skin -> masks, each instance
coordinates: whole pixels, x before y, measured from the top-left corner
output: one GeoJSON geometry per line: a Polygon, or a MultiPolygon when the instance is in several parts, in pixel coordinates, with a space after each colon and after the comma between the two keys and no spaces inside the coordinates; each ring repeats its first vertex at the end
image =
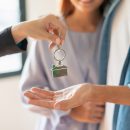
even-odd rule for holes
{"type": "MultiPolygon", "coordinates": [[[[84,1],[84,2],[81,0],[71,0],[71,2],[75,8],[75,9],[74,13],[66,18],[66,21],[69,26],[71,29],[72,30],[79,32],[95,32],[100,21],[101,21],[102,17],[99,11],[99,7],[102,5],[103,1],[104,0],[93,0],[92,2],[88,3],[84,1]]],[[[80,122],[95,123],[99,123],[101,122],[104,115],[105,107],[105,106],[104,102],[95,102],[87,101],[83,104],[77,105],[76,106],[71,108],[70,117],[75,120],[80,122]]],[[[50,98],[45,94],[46,92],[36,88],[36,89],[34,88],[29,91],[27,91],[23,94],[27,97],[28,97],[28,103],[34,105],[42,107],[45,107],[54,108],[56,102],[55,101],[53,95],[55,93],[49,94],[53,97],[50,98]],[[39,98],[34,98],[37,96],[39,98]]],[[[68,110],[68,108],[66,108],[62,107],[61,109],[65,111],[66,110],[68,110]]],[[[68,93],[69,92],[68,90],[70,89],[67,89],[68,93]]],[[[75,86],[74,87],[75,89],[75,86]]]]}
{"type": "MultiPolygon", "coordinates": [[[[80,106],[85,103],[89,101],[90,102],[109,102],[117,104],[128,105],[129,107],[130,103],[130,100],[129,102],[130,96],[130,88],[129,88],[126,86],[116,86],[98,85],[91,84],[83,83],[85,84],[80,84],[73,86],[57,91],[48,91],[41,89],[37,88],[33,88],[32,90],[34,95],[39,95],[37,94],[42,93],[47,99],[44,98],[39,104],[40,106],[44,106],[44,102],[46,102],[49,104],[47,105],[46,106],[49,108],[53,108],[62,110],[66,110],[80,106]]],[[[28,103],[34,104],[35,102],[36,101],[32,99],[28,101],[30,102],[28,103]]],[[[30,97],[30,95],[27,95],[27,92],[24,92],[25,95],[30,97]]]]}
{"type": "Polygon", "coordinates": [[[90,102],[86,102],[86,103],[80,106],[73,109],[72,110],[70,114],[71,118],[77,121],[87,123],[85,122],[90,123],[100,123],[102,119],[103,115],[104,117],[104,112],[105,104],[97,102],[97,103],[90,102]]]}
{"type": "Polygon", "coordinates": [[[16,44],[23,40],[24,39],[28,37],[29,37],[40,40],[46,40],[50,42],[50,48],[53,48],[55,45],[55,43],[60,44],[62,44],[65,38],[66,29],[62,22],[58,19],[59,18],[53,15],[47,15],[49,16],[38,18],[40,19],[36,19],[31,21],[26,21],[12,27],[11,29],[13,37],[16,43],[16,44]],[[61,35],[61,37],[59,37],[58,33],[62,34],[61,35]]]}

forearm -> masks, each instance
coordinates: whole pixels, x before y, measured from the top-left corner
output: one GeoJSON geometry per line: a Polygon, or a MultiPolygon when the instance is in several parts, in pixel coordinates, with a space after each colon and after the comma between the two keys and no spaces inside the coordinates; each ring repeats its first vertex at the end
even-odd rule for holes
{"type": "Polygon", "coordinates": [[[115,87],[109,86],[105,87],[107,86],[102,87],[104,86],[98,86],[96,87],[95,88],[95,94],[96,100],[98,100],[102,102],[109,102],[117,104],[130,105],[130,88],[122,86],[117,86],[119,87],[113,86],[115,87]]]}

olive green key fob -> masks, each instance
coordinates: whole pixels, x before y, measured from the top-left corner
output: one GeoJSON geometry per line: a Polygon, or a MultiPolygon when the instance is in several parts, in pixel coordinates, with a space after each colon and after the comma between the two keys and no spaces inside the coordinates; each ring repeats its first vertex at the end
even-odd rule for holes
{"type": "Polygon", "coordinates": [[[57,66],[53,65],[52,70],[52,75],[55,79],[55,77],[67,76],[67,67],[63,65],[59,66],[57,66]]]}

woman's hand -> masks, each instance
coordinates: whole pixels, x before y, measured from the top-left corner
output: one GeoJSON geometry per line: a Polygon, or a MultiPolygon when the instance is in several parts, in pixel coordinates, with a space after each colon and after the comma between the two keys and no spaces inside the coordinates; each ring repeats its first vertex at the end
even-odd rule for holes
{"type": "Polygon", "coordinates": [[[16,43],[17,43],[24,39],[28,37],[34,38],[40,40],[46,40],[50,42],[51,42],[50,48],[52,48],[56,45],[53,43],[62,44],[65,38],[66,29],[62,22],[59,19],[59,18],[53,15],[48,15],[50,16],[42,17],[40,18],[35,20],[23,22],[17,25],[13,26],[11,32],[12,30],[12,34],[16,43]]]}
{"type": "Polygon", "coordinates": [[[103,103],[99,103],[87,102],[83,105],[72,109],[72,110],[70,114],[71,118],[77,121],[87,123],[100,123],[102,120],[104,116],[105,108],[105,104],[103,103]]]}

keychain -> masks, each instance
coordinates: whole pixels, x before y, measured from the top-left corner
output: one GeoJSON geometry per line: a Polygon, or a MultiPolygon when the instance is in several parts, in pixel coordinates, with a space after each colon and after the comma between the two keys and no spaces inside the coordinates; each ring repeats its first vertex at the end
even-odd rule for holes
{"type": "MultiPolygon", "coordinates": [[[[57,65],[53,65],[51,71],[52,71],[52,75],[55,79],[55,77],[67,76],[67,66],[63,65],[62,64],[63,59],[64,60],[66,56],[66,52],[61,48],[61,45],[57,45],[57,48],[54,52],[54,60],[55,60],[59,63],[57,65]]],[[[49,28],[48,26],[49,33],[51,33],[53,35],[55,31],[55,35],[56,33],[59,37],[60,38],[61,38],[61,34],[56,30],[58,29],[54,29],[52,24],[50,23],[48,24],[49,28]]]]}
{"type": "Polygon", "coordinates": [[[60,47],[62,46],[57,45],[58,49],[57,48],[54,52],[54,60],[55,60],[59,63],[57,65],[53,65],[51,70],[52,72],[52,76],[55,77],[67,76],[67,66],[63,65],[62,64],[63,59],[64,60],[66,56],[66,52],[60,47]]]}

